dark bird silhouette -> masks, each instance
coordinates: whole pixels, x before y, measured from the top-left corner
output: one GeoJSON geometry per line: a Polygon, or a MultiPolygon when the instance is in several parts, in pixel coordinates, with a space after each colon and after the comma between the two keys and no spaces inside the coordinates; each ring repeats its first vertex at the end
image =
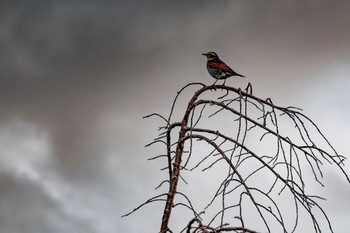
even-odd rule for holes
{"type": "Polygon", "coordinates": [[[222,61],[219,59],[218,55],[214,52],[210,52],[201,54],[207,57],[207,69],[209,73],[212,77],[216,79],[215,83],[214,84],[219,80],[224,80],[223,86],[224,84],[225,86],[226,79],[232,76],[246,77],[242,75],[237,73],[222,61]]]}

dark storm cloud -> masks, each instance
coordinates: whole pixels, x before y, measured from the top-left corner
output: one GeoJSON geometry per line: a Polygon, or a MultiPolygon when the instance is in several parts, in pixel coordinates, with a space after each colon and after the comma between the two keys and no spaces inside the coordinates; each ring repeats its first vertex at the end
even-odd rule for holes
{"type": "Polygon", "coordinates": [[[121,49],[120,39],[122,34],[122,30],[117,16],[120,10],[115,7],[102,7],[98,4],[71,4],[67,3],[57,4],[53,3],[49,4],[26,4],[18,6],[6,7],[2,7],[2,47],[7,51],[1,54],[2,65],[1,63],[1,78],[37,78],[43,76],[47,78],[56,78],[67,75],[76,70],[82,70],[84,67],[97,65],[101,60],[105,60],[108,56],[110,51],[121,49]]]}
{"type": "MultiPolygon", "coordinates": [[[[349,50],[350,32],[348,28],[350,4],[346,2],[309,1],[223,1],[219,3],[211,1],[176,2],[172,1],[62,1],[1,1],[0,6],[0,109],[0,127],[15,119],[32,124],[48,134],[52,160],[47,166],[32,166],[44,174],[58,177],[76,188],[72,193],[88,193],[94,196],[87,201],[94,200],[100,191],[112,204],[116,191],[121,200],[126,200],[141,175],[146,179],[150,172],[139,163],[142,144],[151,139],[148,130],[157,128],[154,121],[142,121],[140,117],[154,111],[166,112],[175,93],[184,83],[198,81],[208,83],[212,82],[205,69],[205,59],[199,54],[211,50],[218,51],[222,58],[247,76],[260,91],[267,95],[286,92],[285,86],[289,85],[288,91],[292,91],[314,75],[320,67],[325,67],[332,62],[350,61],[349,50]],[[111,154],[116,168],[110,166],[107,154],[111,154]],[[129,168],[136,165],[139,169],[129,168]]],[[[8,187],[10,193],[22,192],[22,186],[10,177],[2,183],[1,196],[8,187]]],[[[35,207],[47,212],[52,207],[54,216],[62,214],[59,210],[65,199],[56,204],[47,196],[48,202],[35,207]]],[[[104,230],[113,223],[104,227],[97,226],[90,227],[98,232],[115,232],[112,228],[104,230]]],[[[114,211],[104,209],[97,212],[105,222],[109,218],[103,215],[114,211]]],[[[49,196],[37,182],[38,195],[49,196]]],[[[23,202],[31,202],[33,196],[23,196],[23,202]]],[[[81,229],[79,221],[74,222],[72,229],[81,229]]],[[[126,233],[130,226],[121,225],[126,233]]],[[[54,228],[60,224],[52,222],[50,226],[54,228]]],[[[68,221],[66,216],[62,216],[62,222],[68,221]]],[[[2,196],[4,201],[11,198],[2,196]]],[[[15,197],[10,203],[17,202],[15,197]]],[[[31,204],[27,209],[35,208],[31,204]]]]}
{"type": "Polygon", "coordinates": [[[15,232],[26,232],[30,233],[45,232],[69,232],[71,229],[84,229],[80,232],[92,232],[89,228],[87,223],[82,220],[76,219],[65,212],[62,208],[61,203],[59,203],[47,194],[43,190],[37,183],[33,183],[28,177],[16,177],[7,175],[2,173],[0,177],[0,187],[2,191],[0,193],[0,207],[1,231],[10,233],[15,232]],[[77,228],[76,225],[80,226],[77,228]]]}
{"type": "Polygon", "coordinates": [[[113,52],[124,50],[120,41],[122,29],[117,15],[122,10],[112,5],[112,8],[102,6],[98,4],[70,4],[66,2],[57,5],[53,2],[49,4],[30,4],[20,5],[10,4],[3,8],[1,28],[2,38],[2,46],[5,51],[1,53],[0,83],[2,108],[7,110],[0,117],[6,119],[16,116],[30,119],[51,130],[53,143],[58,158],[68,158],[73,167],[77,167],[77,163],[74,158],[88,153],[95,154],[93,142],[97,140],[94,136],[97,117],[108,92],[109,80],[98,66],[104,66],[113,52]],[[86,144],[92,146],[86,148],[86,144]]]}

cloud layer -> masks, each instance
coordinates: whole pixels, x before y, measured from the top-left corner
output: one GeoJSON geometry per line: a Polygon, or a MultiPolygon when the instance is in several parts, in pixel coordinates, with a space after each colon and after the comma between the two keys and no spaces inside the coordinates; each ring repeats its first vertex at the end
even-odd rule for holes
{"type": "MultiPolygon", "coordinates": [[[[284,2],[272,1],[224,1],[219,4],[208,1],[184,3],[167,1],[154,1],[150,3],[139,1],[102,1],[98,2],[40,1],[28,3],[0,2],[0,38],[2,51],[0,55],[0,167],[0,231],[9,233],[22,232],[89,232],[96,233],[127,232],[153,232],[158,229],[159,219],[157,215],[145,220],[142,213],[120,221],[120,216],[151,195],[153,187],[160,181],[159,174],[145,158],[154,151],[142,148],[153,138],[160,123],[152,120],[141,120],[142,116],[152,112],[167,113],[176,91],[189,82],[212,82],[205,69],[205,58],[199,54],[212,50],[217,51],[223,59],[235,69],[248,77],[258,95],[271,97],[286,105],[296,105],[310,109],[309,113],[325,126],[331,137],[340,137],[335,143],[345,153],[347,149],[345,129],[349,128],[347,120],[337,113],[349,115],[344,99],[350,98],[342,87],[349,86],[348,76],[350,32],[348,28],[350,4],[344,1],[302,1],[284,2]],[[323,119],[318,110],[330,106],[334,114],[323,119]],[[328,126],[340,121],[343,126],[328,126]],[[324,90],[331,87],[332,92],[324,90]]],[[[229,81],[235,85],[246,86],[246,80],[229,81]]],[[[342,223],[336,223],[335,229],[342,232],[342,223]]]]}

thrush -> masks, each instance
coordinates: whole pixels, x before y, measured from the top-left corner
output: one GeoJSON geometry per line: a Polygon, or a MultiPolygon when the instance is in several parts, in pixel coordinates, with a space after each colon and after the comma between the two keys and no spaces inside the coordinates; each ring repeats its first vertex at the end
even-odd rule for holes
{"type": "Polygon", "coordinates": [[[225,86],[226,79],[232,76],[246,77],[242,75],[237,73],[222,61],[219,59],[218,55],[214,52],[210,52],[201,54],[207,57],[207,69],[209,73],[212,77],[216,79],[215,83],[214,84],[219,80],[224,80],[223,86],[224,84],[225,86]]]}

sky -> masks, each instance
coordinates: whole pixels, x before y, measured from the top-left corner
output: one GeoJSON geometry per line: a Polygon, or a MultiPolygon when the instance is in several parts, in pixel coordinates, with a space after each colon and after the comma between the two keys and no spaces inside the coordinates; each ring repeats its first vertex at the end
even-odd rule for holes
{"type": "MultiPolygon", "coordinates": [[[[248,78],[228,80],[226,84],[244,88],[248,82],[252,83],[255,94],[263,98],[271,97],[277,105],[300,107],[318,125],[340,154],[349,155],[350,111],[348,107],[350,79],[350,43],[349,16],[350,5],[348,1],[313,0],[297,1],[256,0],[242,1],[120,1],[0,1],[0,232],[13,233],[102,233],[125,232],[158,232],[161,220],[162,204],[149,205],[127,218],[120,217],[156,193],[154,189],[162,179],[164,172],[159,171],[160,163],[146,160],[160,151],[160,147],[144,148],[157,134],[162,122],[155,119],[142,119],[143,116],[154,112],[167,115],[176,92],[189,82],[202,82],[208,85],[215,81],[207,74],[203,52],[216,51],[227,64],[248,78]]],[[[324,205],[329,214],[335,232],[344,232],[349,228],[350,206],[349,202],[350,186],[344,177],[332,167],[326,169],[324,194],[328,200],[324,205]]],[[[350,165],[348,161],[346,170],[350,175],[350,165]]]]}

